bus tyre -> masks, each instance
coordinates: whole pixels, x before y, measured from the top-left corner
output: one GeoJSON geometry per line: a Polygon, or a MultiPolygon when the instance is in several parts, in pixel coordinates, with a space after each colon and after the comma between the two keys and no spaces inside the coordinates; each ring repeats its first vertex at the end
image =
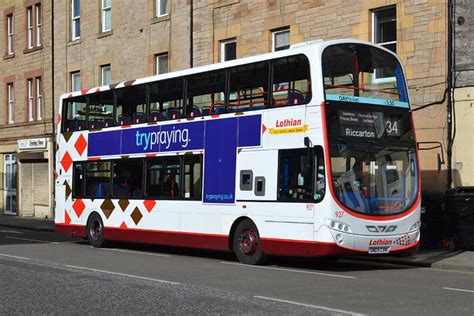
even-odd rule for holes
{"type": "Polygon", "coordinates": [[[95,247],[99,248],[104,246],[105,245],[104,234],[104,227],[103,222],[99,214],[95,213],[93,213],[90,217],[87,224],[87,238],[90,244],[95,247]]]}
{"type": "Polygon", "coordinates": [[[260,240],[259,233],[255,224],[250,220],[246,219],[239,223],[235,231],[233,239],[233,249],[237,257],[240,262],[245,264],[254,265],[262,264],[266,261],[266,256],[261,249],[261,244],[260,240]]]}

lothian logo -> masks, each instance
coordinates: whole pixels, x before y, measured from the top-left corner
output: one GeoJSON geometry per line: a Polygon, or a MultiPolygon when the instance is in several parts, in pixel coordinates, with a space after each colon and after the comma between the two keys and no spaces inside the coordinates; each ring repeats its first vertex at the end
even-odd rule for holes
{"type": "Polygon", "coordinates": [[[288,127],[300,126],[302,125],[302,121],[303,120],[290,118],[291,119],[285,119],[282,121],[277,120],[275,124],[275,125],[277,128],[288,127]]]}
{"type": "Polygon", "coordinates": [[[387,240],[383,239],[373,240],[371,239],[369,243],[369,246],[389,246],[393,243],[392,242],[391,240],[387,240]]]}

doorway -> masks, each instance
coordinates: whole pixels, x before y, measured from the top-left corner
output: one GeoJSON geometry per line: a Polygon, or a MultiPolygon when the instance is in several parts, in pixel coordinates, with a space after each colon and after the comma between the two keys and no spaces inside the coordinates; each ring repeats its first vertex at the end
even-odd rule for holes
{"type": "Polygon", "coordinates": [[[4,185],[4,215],[16,215],[17,209],[17,167],[15,154],[4,154],[4,168],[5,172],[3,177],[4,185]]]}

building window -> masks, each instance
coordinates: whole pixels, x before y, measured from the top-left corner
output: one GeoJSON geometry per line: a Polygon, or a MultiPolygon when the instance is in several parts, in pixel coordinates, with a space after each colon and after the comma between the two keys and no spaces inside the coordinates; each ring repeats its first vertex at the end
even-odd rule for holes
{"type": "Polygon", "coordinates": [[[30,8],[27,8],[27,41],[28,47],[29,49],[33,48],[33,12],[32,7],[28,7],[30,8]]]}
{"type": "Polygon", "coordinates": [[[28,115],[28,119],[29,121],[33,121],[33,102],[34,98],[33,93],[33,79],[28,79],[27,82],[27,89],[28,97],[27,101],[28,115]]]}
{"type": "Polygon", "coordinates": [[[35,121],[35,115],[37,120],[42,120],[42,80],[40,76],[35,78],[31,78],[27,80],[27,105],[28,121],[35,121]]]}
{"type": "Polygon", "coordinates": [[[230,40],[226,40],[221,42],[221,62],[232,60],[236,59],[236,39],[232,39],[230,40]]]}
{"type": "Polygon", "coordinates": [[[36,45],[37,47],[42,46],[42,17],[41,6],[40,4],[36,4],[35,6],[36,20],[36,45]]]}
{"type": "Polygon", "coordinates": [[[71,91],[80,91],[81,89],[81,79],[80,72],[72,72],[71,75],[71,91]]]}
{"type": "Polygon", "coordinates": [[[72,0],[72,10],[71,33],[71,39],[74,40],[79,39],[80,37],[80,0],[72,0]]]}
{"type": "Polygon", "coordinates": [[[168,64],[168,53],[165,53],[161,54],[155,55],[155,73],[158,74],[163,74],[168,72],[169,71],[168,64]]]}
{"type": "Polygon", "coordinates": [[[109,85],[111,82],[111,66],[109,65],[103,65],[105,66],[101,66],[101,85],[109,85]]]}
{"type": "Polygon", "coordinates": [[[42,47],[42,17],[41,4],[36,4],[33,6],[27,7],[27,49],[32,49],[36,47],[42,47]]]}
{"type": "Polygon", "coordinates": [[[13,124],[14,122],[14,87],[13,83],[8,83],[7,86],[8,103],[7,112],[7,118],[8,124],[13,124]]]}
{"type": "Polygon", "coordinates": [[[42,120],[42,78],[40,77],[36,77],[36,114],[37,120],[42,120]]]}
{"type": "Polygon", "coordinates": [[[14,53],[14,23],[13,14],[11,14],[6,17],[7,19],[7,55],[13,55],[14,53]]]}
{"type": "Polygon", "coordinates": [[[159,17],[164,16],[168,14],[168,1],[166,0],[156,0],[156,16],[159,17]]]}
{"type": "Polygon", "coordinates": [[[105,32],[109,31],[112,29],[111,24],[112,17],[111,12],[111,4],[112,0],[102,0],[102,30],[100,31],[105,32]]]}
{"type": "Polygon", "coordinates": [[[278,51],[282,50],[287,49],[290,47],[290,30],[288,29],[282,29],[284,30],[273,31],[272,34],[272,51],[278,51]]]}
{"type": "MultiPolygon", "coordinates": [[[[397,32],[396,25],[396,7],[389,7],[372,11],[373,17],[373,42],[395,53],[396,53],[397,32]]],[[[393,78],[393,72],[383,69],[375,69],[375,79],[393,78]]]]}

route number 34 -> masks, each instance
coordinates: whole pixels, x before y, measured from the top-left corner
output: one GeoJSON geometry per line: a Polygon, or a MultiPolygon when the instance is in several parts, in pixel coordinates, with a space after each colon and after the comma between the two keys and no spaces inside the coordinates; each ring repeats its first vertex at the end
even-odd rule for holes
{"type": "Polygon", "coordinates": [[[387,120],[385,124],[385,128],[388,135],[399,135],[398,124],[398,122],[397,121],[393,121],[387,120]]]}

